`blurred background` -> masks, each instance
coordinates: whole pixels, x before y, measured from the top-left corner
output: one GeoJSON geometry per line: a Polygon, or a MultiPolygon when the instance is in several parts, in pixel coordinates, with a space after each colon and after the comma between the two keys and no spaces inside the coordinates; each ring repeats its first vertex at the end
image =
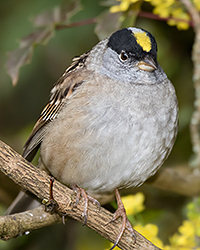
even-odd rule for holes
{"type": "MultiPolygon", "coordinates": [[[[46,46],[40,45],[35,47],[31,63],[21,68],[19,82],[13,87],[11,80],[6,71],[7,52],[18,48],[19,40],[34,30],[31,18],[57,5],[61,5],[61,1],[57,0],[30,1],[22,0],[7,0],[0,3],[0,20],[1,24],[0,35],[0,130],[0,139],[21,154],[25,142],[40,113],[48,100],[50,91],[53,85],[69,65],[73,57],[81,54],[91,49],[99,40],[94,31],[96,23],[83,26],[65,29],[55,32],[55,36],[46,46]]],[[[192,154],[190,138],[189,125],[193,110],[194,92],[192,80],[193,68],[191,58],[191,52],[195,34],[191,28],[180,32],[176,27],[168,26],[165,21],[153,20],[142,17],[137,17],[134,26],[143,28],[151,32],[156,38],[158,45],[158,60],[166,73],[175,86],[178,98],[180,111],[179,133],[173,151],[164,166],[186,164],[191,160],[192,154]]],[[[32,232],[28,235],[5,242],[0,242],[0,249],[50,249],[104,249],[110,245],[103,238],[74,220],[70,220],[64,225],[55,225],[32,232]]],[[[174,233],[184,218],[184,206],[191,198],[143,185],[134,192],[142,191],[146,198],[145,202],[146,210],[140,215],[144,223],[153,223],[159,226],[159,237],[167,244],[170,235],[174,233]]],[[[0,172],[0,214],[3,215],[5,211],[20,189],[20,188],[0,172]]],[[[75,22],[95,17],[101,14],[107,7],[101,5],[101,1],[81,0],[81,10],[71,20],[75,22]]],[[[144,3],[141,9],[151,12],[152,8],[150,4],[144,3]]]]}

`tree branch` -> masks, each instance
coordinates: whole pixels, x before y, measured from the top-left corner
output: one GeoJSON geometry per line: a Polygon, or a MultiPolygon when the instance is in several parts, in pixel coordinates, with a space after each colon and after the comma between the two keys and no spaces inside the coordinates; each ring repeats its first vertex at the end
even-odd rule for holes
{"type": "Polygon", "coordinates": [[[15,238],[24,234],[27,234],[36,229],[37,229],[53,224],[57,223],[61,223],[62,219],[60,215],[56,213],[51,214],[44,211],[44,206],[42,205],[34,209],[26,211],[21,213],[3,216],[0,216],[0,239],[5,240],[5,241],[10,239],[15,238]]]}
{"type": "Polygon", "coordinates": [[[147,181],[147,185],[148,183],[153,186],[163,190],[171,191],[178,194],[188,196],[200,196],[200,172],[198,169],[194,168],[193,169],[189,167],[190,166],[186,164],[184,165],[177,166],[171,167],[163,167],[151,178],[147,181]]]}
{"type": "Polygon", "coordinates": [[[194,6],[192,2],[189,0],[181,0],[184,5],[188,11],[193,21],[193,25],[196,29],[200,24],[200,18],[199,14],[197,10],[194,6]]]}
{"type": "MultiPolygon", "coordinates": [[[[0,170],[20,186],[28,190],[42,200],[49,197],[49,186],[50,178],[45,172],[40,170],[27,161],[6,144],[0,141],[0,170]]],[[[61,217],[57,214],[52,215],[48,214],[48,217],[42,216],[38,219],[38,217],[33,221],[32,218],[32,213],[39,215],[41,210],[32,210],[24,213],[7,216],[2,216],[0,219],[0,230],[1,239],[7,240],[16,236],[40,227],[61,221],[61,217]],[[10,230],[14,227],[14,232],[10,230]],[[46,220],[48,224],[44,224],[46,220]],[[34,225],[34,222],[38,222],[34,225]]],[[[103,208],[99,211],[98,206],[89,203],[88,212],[87,226],[91,228],[112,242],[114,242],[121,227],[121,221],[117,221],[104,225],[112,219],[113,214],[103,208]]],[[[59,181],[54,181],[53,190],[54,198],[58,204],[58,213],[69,216],[83,223],[82,211],[83,213],[83,202],[82,198],[76,208],[73,206],[73,202],[75,202],[76,198],[74,191],[63,185],[59,181]]],[[[123,249],[154,250],[158,250],[158,248],[137,232],[135,231],[137,241],[134,245],[134,239],[128,230],[126,230],[121,239],[118,245],[123,249]]],[[[44,211],[41,215],[45,214],[44,211]]]]}
{"type": "Polygon", "coordinates": [[[193,62],[194,66],[194,71],[193,78],[195,93],[195,98],[194,105],[195,109],[192,116],[190,125],[191,139],[193,147],[193,150],[195,154],[195,161],[193,161],[193,165],[196,167],[200,167],[200,134],[199,130],[200,124],[200,15],[199,13],[190,0],[182,0],[182,2],[185,6],[190,14],[191,17],[193,21],[193,24],[195,32],[195,41],[193,46],[192,57],[193,62]]]}

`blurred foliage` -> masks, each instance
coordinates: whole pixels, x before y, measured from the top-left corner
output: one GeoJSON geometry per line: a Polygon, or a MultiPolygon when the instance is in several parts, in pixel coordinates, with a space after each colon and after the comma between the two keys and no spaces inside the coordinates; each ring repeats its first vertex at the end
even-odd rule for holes
{"type": "MultiPolygon", "coordinates": [[[[126,196],[122,198],[128,216],[131,221],[130,217],[137,217],[134,221],[134,229],[140,233],[158,247],[164,250],[192,250],[190,249],[200,250],[200,198],[196,198],[193,202],[189,202],[185,207],[185,216],[187,219],[183,221],[182,225],[179,226],[178,231],[174,235],[170,237],[169,242],[170,240],[170,245],[164,245],[162,241],[158,236],[159,229],[157,225],[149,223],[147,224],[142,223],[142,221],[137,218],[138,214],[144,210],[144,197],[143,193],[136,193],[138,194],[126,196]]],[[[115,250],[119,249],[117,246],[115,250]]],[[[110,248],[112,245],[110,242],[110,248]]]]}
{"type": "MultiPolygon", "coordinates": [[[[189,26],[188,15],[177,0],[152,0],[146,1],[126,0],[118,1],[114,0],[98,1],[82,0],[79,4],[79,1],[43,0],[28,1],[22,0],[8,0],[2,2],[0,6],[0,20],[1,24],[0,35],[0,120],[0,138],[16,150],[21,153],[24,144],[32,128],[42,109],[48,101],[48,96],[53,84],[70,64],[72,58],[89,50],[101,39],[120,27],[135,26],[143,28],[151,32],[156,38],[158,45],[158,61],[174,84],[176,89],[179,102],[180,114],[180,121],[178,137],[171,155],[165,164],[170,165],[183,164],[188,162],[192,156],[189,129],[190,119],[193,111],[194,93],[192,81],[192,75],[193,71],[191,59],[191,53],[194,37],[194,32],[189,26]],[[21,68],[18,84],[13,87],[5,67],[9,55],[14,61],[8,65],[14,73],[14,83],[16,84],[19,67],[31,61],[31,65],[26,65],[21,68]],[[188,30],[179,30],[174,26],[167,26],[166,19],[170,25],[176,25],[179,29],[187,26],[188,30]],[[64,15],[66,6],[71,6],[68,15],[64,15]],[[13,50],[18,50],[17,56],[10,54],[13,50]],[[84,20],[89,20],[90,24],[84,25],[84,20]],[[75,28],[72,24],[78,24],[75,28]]],[[[186,213],[184,208],[189,198],[144,186],[136,190],[142,191],[145,195],[145,211],[142,196],[137,196],[139,203],[135,200],[130,202],[128,197],[129,205],[135,202],[136,208],[132,208],[132,213],[140,207],[136,216],[144,233],[150,228],[153,237],[162,241],[164,245],[170,245],[174,247],[169,249],[179,249],[177,243],[181,237],[190,237],[183,232],[193,229],[192,237],[199,234],[193,227],[193,221],[192,216],[199,207],[198,203],[192,202],[186,213]]],[[[66,225],[55,225],[35,231],[26,236],[6,242],[0,242],[0,249],[10,250],[15,249],[73,249],[78,250],[103,249],[110,246],[105,240],[91,230],[85,227],[80,227],[79,223],[69,220],[66,225]]],[[[0,189],[1,215],[15,195],[19,189],[6,177],[0,173],[1,185],[0,189]]],[[[198,0],[194,0],[196,7],[200,8],[198,0]]],[[[133,224],[137,222],[134,215],[133,224]]]]}
{"type": "MultiPolygon", "coordinates": [[[[188,13],[186,11],[181,1],[175,0],[143,0],[147,2],[148,2],[154,7],[152,11],[154,15],[155,14],[162,18],[167,18],[167,23],[172,26],[176,25],[178,29],[182,30],[183,29],[184,30],[189,28],[189,23],[190,17],[188,13]]],[[[120,4],[112,6],[110,9],[111,13],[128,11],[130,9],[135,9],[135,4],[141,3],[141,1],[139,0],[116,0],[121,3],[120,4]]],[[[200,5],[198,1],[194,1],[194,3],[197,9],[200,10],[200,5]]]]}

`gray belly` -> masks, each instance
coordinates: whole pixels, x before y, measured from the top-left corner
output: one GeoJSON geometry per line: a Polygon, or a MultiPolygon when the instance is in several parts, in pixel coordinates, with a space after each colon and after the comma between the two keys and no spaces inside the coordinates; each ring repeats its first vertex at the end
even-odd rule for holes
{"type": "MultiPolygon", "coordinates": [[[[140,104],[127,104],[125,100],[114,103],[109,100],[92,101],[84,106],[78,106],[74,109],[69,102],[65,111],[60,114],[50,125],[49,136],[45,136],[41,146],[41,158],[43,163],[50,172],[55,177],[66,185],[75,184],[88,190],[97,193],[112,192],[115,188],[119,188],[140,185],[156,171],[162,164],[169,154],[173,146],[177,131],[177,105],[175,97],[169,108],[166,106],[157,107],[156,103],[149,108],[148,99],[142,108],[140,104]]],[[[166,104],[167,106],[170,101],[169,99],[166,104]]]]}

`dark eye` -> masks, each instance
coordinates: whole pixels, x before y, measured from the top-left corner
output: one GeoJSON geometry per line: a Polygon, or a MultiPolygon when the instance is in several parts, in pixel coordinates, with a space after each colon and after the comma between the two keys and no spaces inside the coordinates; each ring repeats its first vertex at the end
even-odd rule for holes
{"type": "Polygon", "coordinates": [[[123,61],[127,60],[128,58],[128,54],[126,52],[122,51],[120,55],[120,59],[123,61]]]}

